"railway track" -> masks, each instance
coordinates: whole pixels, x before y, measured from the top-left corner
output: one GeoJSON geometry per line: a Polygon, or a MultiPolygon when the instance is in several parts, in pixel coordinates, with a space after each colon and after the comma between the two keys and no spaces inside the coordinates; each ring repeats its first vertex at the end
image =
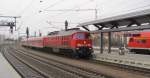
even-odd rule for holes
{"type": "Polygon", "coordinates": [[[118,69],[113,67],[113,68],[107,66],[92,64],[88,62],[83,62],[82,60],[68,59],[60,57],[53,55],[42,54],[39,52],[35,52],[23,49],[19,49],[15,47],[10,47],[12,48],[7,48],[7,49],[12,55],[16,56],[30,67],[32,67],[34,70],[39,71],[39,72],[47,77],[52,78],[149,78],[149,76],[147,76],[139,75],[139,74],[124,70],[125,69],[118,69]]]}
{"type": "Polygon", "coordinates": [[[43,56],[43,54],[33,53],[26,50],[19,50],[24,52],[28,52],[32,55],[35,55],[40,57],[45,58],[49,60],[54,60],[54,61],[58,60],[56,61],[63,63],[67,64],[66,63],[72,66],[78,67],[80,69],[88,70],[89,72],[89,70],[96,74],[102,74],[103,76],[107,75],[106,76],[117,78],[148,78],[150,77],[149,75],[141,74],[140,73],[135,71],[127,70],[128,69],[127,67],[122,69],[123,68],[118,68],[118,65],[117,68],[113,66],[111,66],[113,64],[109,64],[111,65],[108,67],[108,66],[107,64],[107,69],[105,66],[101,65],[94,65],[88,62],[87,64],[87,62],[83,63],[84,62],[80,60],[80,62],[77,60],[73,61],[75,60],[71,60],[70,62],[70,59],[66,60],[67,59],[63,60],[62,58],[58,57],[51,56],[47,57],[48,56],[43,56]],[[76,65],[75,63],[76,61],[76,65]],[[72,61],[74,62],[71,62],[72,61]],[[110,70],[109,68],[110,67],[110,70]],[[112,69],[114,70],[111,70],[112,69]]]}
{"type": "MultiPolygon", "coordinates": [[[[142,68],[132,66],[120,64],[110,62],[102,61],[92,60],[94,59],[87,60],[83,60],[82,58],[83,61],[87,61],[91,63],[101,64],[112,67],[116,69],[120,68],[119,69],[119,70],[124,71],[125,71],[133,73],[133,72],[137,74],[144,75],[150,77],[150,69],[142,68]]],[[[61,54],[60,56],[62,57],[61,54]]]]}
{"type": "Polygon", "coordinates": [[[113,78],[114,77],[107,76],[100,74],[96,74],[96,72],[94,72],[83,69],[73,66],[63,63],[50,59],[47,59],[42,57],[42,58],[38,56],[33,54],[29,54],[24,52],[12,49],[11,50],[16,56],[20,56],[20,58],[25,59],[26,59],[26,63],[34,65],[34,67],[37,67],[34,69],[39,70],[44,72],[42,73],[45,73],[48,77],[54,74],[56,74],[58,75],[53,77],[55,78],[113,78]],[[42,70],[41,68],[42,66],[42,70]],[[59,73],[59,77],[58,76],[59,73]],[[37,65],[39,66],[36,66],[37,65]],[[48,70],[49,69],[51,70],[48,70]],[[50,72],[52,73],[49,73],[50,72]]]}
{"type": "Polygon", "coordinates": [[[35,70],[31,67],[29,66],[19,59],[17,58],[19,57],[15,56],[8,52],[8,48],[7,50],[6,47],[1,47],[1,51],[3,55],[7,60],[13,67],[20,75],[22,78],[48,78],[48,77],[41,73],[35,70]]]}

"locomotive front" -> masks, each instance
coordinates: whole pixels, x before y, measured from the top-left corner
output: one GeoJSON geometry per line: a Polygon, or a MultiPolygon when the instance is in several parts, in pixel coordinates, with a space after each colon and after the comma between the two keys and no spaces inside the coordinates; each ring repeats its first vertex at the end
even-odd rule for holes
{"type": "Polygon", "coordinates": [[[75,54],[80,57],[90,57],[91,56],[93,51],[92,44],[92,40],[90,38],[90,33],[86,32],[76,32],[78,33],[74,33],[72,36],[71,45],[74,49],[75,50],[75,54]]]}

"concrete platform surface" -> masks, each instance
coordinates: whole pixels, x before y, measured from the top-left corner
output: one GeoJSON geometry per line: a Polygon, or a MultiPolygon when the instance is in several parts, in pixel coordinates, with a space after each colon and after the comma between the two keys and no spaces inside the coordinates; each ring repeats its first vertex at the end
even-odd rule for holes
{"type": "Polygon", "coordinates": [[[21,78],[21,77],[15,70],[14,68],[13,70],[13,68],[3,56],[0,52],[0,78],[21,78]]]}
{"type": "Polygon", "coordinates": [[[110,53],[105,52],[101,54],[100,51],[94,51],[95,58],[93,59],[97,60],[110,62],[122,64],[129,65],[133,66],[138,67],[149,69],[150,69],[150,55],[146,55],[134,54],[125,53],[125,55],[119,55],[119,53],[117,52],[113,52],[109,54],[110,53]]]}

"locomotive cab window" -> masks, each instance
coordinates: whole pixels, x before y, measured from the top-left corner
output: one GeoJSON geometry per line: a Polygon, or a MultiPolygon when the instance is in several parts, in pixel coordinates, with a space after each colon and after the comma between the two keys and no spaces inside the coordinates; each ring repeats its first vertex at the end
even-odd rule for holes
{"type": "Polygon", "coordinates": [[[76,33],[78,34],[74,34],[73,39],[78,39],[83,40],[84,39],[88,39],[90,35],[89,34],[81,33],[76,33]]]}
{"type": "Polygon", "coordinates": [[[83,33],[78,33],[74,35],[73,38],[74,39],[85,39],[85,34],[83,33]]]}

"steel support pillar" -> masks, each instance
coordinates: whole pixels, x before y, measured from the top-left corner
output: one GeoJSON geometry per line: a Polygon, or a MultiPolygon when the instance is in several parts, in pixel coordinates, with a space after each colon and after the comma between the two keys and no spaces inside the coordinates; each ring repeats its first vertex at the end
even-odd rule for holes
{"type": "Polygon", "coordinates": [[[103,53],[103,34],[104,33],[100,32],[100,53],[103,53]]]}
{"type": "Polygon", "coordinates": [[[111,32],[108,32],[108,41],[109,39],[108,43],[109,41],[108,49],[108,53],[111,53],[111,32]]]}

